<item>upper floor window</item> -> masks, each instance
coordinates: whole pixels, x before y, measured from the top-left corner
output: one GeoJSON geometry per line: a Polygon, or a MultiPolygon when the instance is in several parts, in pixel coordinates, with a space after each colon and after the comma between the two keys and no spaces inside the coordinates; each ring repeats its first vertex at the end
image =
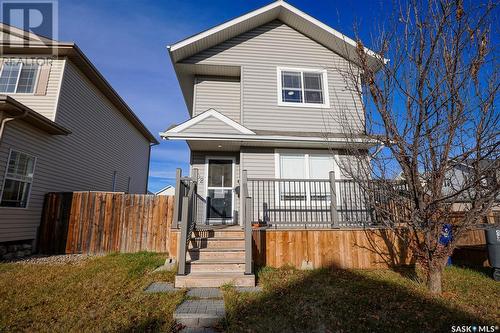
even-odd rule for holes
{"type": "Polygon", "coordinates": [[[27,207],[29,197],[33,180],[35,164],[35,157],[17,151],[11,150],[3,184],[1,195],[0,206],[5,207],[18,207],[23,208],[27,207]]]}
{"type": "Polygon", "coordinates": [[[278,105],[316,107],[328,107],[329,103],[328,98],[328,91],[326,87],[328,87],[327,76],[326,70],[297,69],[289,68],[278,68],[278,105]]]}
{"type": "Polygon", "coordinates": [[[34,64],[25,64],[21,62],[6,62],[2,67],[0,75],[0,93],[33,93],[35,86],[38,70],[38,65],[34,64]]]}

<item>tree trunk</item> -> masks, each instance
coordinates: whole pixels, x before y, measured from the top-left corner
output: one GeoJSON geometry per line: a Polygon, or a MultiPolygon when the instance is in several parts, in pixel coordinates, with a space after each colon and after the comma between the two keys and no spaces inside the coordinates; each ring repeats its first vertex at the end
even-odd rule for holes
{"type": "Polygon", "coordinates": [[[433,294],[441,294],[442,290],[442,277],[443,267],[437,263],[431,263],[429,269],[428,268],[427,280],[427,284],[429,291],[433,294]]]}

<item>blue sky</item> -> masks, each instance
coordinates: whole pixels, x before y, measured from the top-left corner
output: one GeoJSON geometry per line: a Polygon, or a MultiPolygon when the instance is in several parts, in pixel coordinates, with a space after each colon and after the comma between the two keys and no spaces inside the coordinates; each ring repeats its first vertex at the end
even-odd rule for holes
{"type": "MultiPolygon", "coordinates": [[[[195,1],[183,0],[152,1],[110,0],[59,0],[59,40],[76,42],[79,46],[146,125],[152,133],[156,135],[173,123],[179,123],[188,119],[188,113],[167,52],[166,46],[186,37],[238,16],[267,4],[269,0],[239,1],[231,0],[195,1]]],[[[373,17],[378,18],[389,11],[383,1],[320,1],[290,0],[288,2],[350,37],[354,37],[353,25],[356,21],[363,29],[359,33],[369,46],[371,38],[369,29],[374,27],[373,17]]],[[[168,184],[174,184],[175,170],[179,166],[187,173],[189,160],[188,146],[183,142],[162,141],[160,145],[153,147],[150,166],[149,189],[155,191],[168,184]]]]}

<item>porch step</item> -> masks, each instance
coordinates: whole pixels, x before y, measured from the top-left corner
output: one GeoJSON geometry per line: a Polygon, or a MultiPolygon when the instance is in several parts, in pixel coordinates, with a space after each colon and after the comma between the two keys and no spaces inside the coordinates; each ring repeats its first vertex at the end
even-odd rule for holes
{"type": "Polygon", "coordinates": [[[239,227],[240,228],[230,229],[224,229],[194,230],[193,233],[194,237],[201,238],[244,238],[244,231],[239,227]]]}
{"type": "Polygon", "coordinates": [[[238,259],[244,261],[245,257],[245,249],[233,249],[215,248],[211,249],[207,248],[192,248],[188,250],[187,257],[188,260],[203,260],[210,259],[208,260],[217,259],[238,259]]]}
{"type": "Polygon", "coordinates": [[[190,260],[186,262],[186,268],[187,272],[192,273],[204,272],[205,273],[232,273],[239,272],[243,273],[245,270],[245,265],[244,260],[232,259],[216,259],[214,260],[190,260]]]}
{"type": "Polygon", "coordinates": [[[235,286],[244,287],[255,287],[255,275],[246,275],[243,273],[191,273],[187,275],[177,275],[175,278],[175,282],[174,284],[176,288],[208,287],[219,287],[225,284],[231,283],[235,286]]]}
{"type": "Polygon", "coordinates": [[[219,249],[223,248],[226,249],[244,249],[245,242],[244,238],[215,237],[211,238],[197,237],[193,237],[195,238],[191,238],[191,248],[198,248],[219,249]]]}

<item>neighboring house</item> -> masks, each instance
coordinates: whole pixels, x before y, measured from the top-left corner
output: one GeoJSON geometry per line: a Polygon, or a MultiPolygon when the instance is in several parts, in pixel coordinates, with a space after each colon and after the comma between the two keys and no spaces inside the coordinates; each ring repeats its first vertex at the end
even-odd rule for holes
{"type": "MultiPolygon", "coordinates": [[[[196,176],[198,199],[196,213],[196,226],[223,224],[243,225],[245,206],[243,198],[251,196],[253,201],[252,222],[273,226],[330,227],[333,219],[330,207],[330,177],[340,180],[342,176],[336,163],[340,159],[350,160],[345,150],[352,141],[347,139],[347,133],[356,135],[361,149],[366,149],[374,144],[365,137],[365,122],[360,103],[350,90],[343,74],[353,64],[356,42],[283,1],[278,1],[176,43],[168,48],[191,119],[160,134],[167,140],[186,140],[190,148],[191,177],[196,176]]],[[[366,212],[359,212],[356,220],[346,215],[340,215],[340,223],[347,225],[359,225],[369,218],[366,212]]],[[[379,63],[372,51],[366,50],[369,62],[379,63]]],[[[336,195],[339,204],[346,198],[336,195]]],[[[187,261],[193,267],[203,267],[187,261]]]]}
{"type": "Polygon", "coordinates": [[[75,44],[50,40],[1,24],[0,88],[0,244],[8,244],[15,251],[17,243],[24,243],[27,249],[36,237],[41,218],[45,193],[50,192],[75,191],[112,191],[136,193],[146,193],[149,164],[150,146],[157,143],[155,138],[75,44]]]}
{"type": "Polygon", "coordinates": [[[153,194],[158,195],[166,195],[171,196],[175,195],[175,187],[174,187],[171,185],[167,185],[167,186],[163,188],[155,193],[153,194]]]}

